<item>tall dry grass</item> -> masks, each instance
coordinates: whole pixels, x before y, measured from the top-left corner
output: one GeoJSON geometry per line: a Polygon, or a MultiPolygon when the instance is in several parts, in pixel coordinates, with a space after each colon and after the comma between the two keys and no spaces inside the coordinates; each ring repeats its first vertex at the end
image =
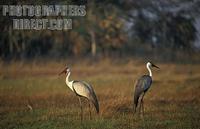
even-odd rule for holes
{"type": "MultiPolygon", "coordinates": [[[[120,128],[127,127],[127,128],[148,126],[165,128],[166,127],[177,127],[173,123],[180,125],[178,127],[192,126],[191,122],[194,118],[194,126],[198,125],[198,119],[200,115],[199,105],[200,99],[200,66],[197,64],[179,64],[167,63],[167,64],[153,62],[161,68],[161,70],[153,69],[153,84],[144,99],[146,116],[146,119],[155,122],[145,124],[140,122],[132,116],[132,105],[134,85],[134,81],[142,75],[148,73],[145,66],[145,62],[137,60],[138,61],[129,60],[124,62],[118,61],[112,61],[107,59],[97,63],[91,63],[90,61],[80,62],[61,61],[43,62],[30,62],[32,63],[15,62],[8,64],[0,63],[0,112],[3,117],[2,127],[6,126],[5,122],[12,120],[9,116],[14,113],[15,114],[19,114],[21,112],[30,112],[28,105],[30,105],[38,116],[40,120],[49,120],[50,118],[59,119],[66,119],[70,121],[72,119],[78,120],[78,113],[80,110],[78,103],[78,99],[76,97],[65,84],[65,76],[58,76],[58,74],[67,63],[71,67],[72,73],[70,79],[80,80],[84,80],[92,84],[96,92],[100,105],[100,115],[97,119],[104,119],[113,122],[113,126],[121,122],[120,128]],[[165,122],[163,127],[163,123],[155,124],[160,120],[166,121],[165,122]],[[184,124],[184,122],[189,122],[190,124],[184,124]],[[129,121],[135,121],[133,123],[129,121]]],[[[87,101],[83,100],[85,106],[84,111],[88,110],[87,101]]],[[[27,113],[24,118],[24,119],[28,119],[27,113]]],[[[95,110],[93,108],[93,114],[95,114],[95,110]]],[[[22,126],[25,123],[21,122],[22,126]]],[[[86,111],[86,116],[88,115],[86,111]]]]}

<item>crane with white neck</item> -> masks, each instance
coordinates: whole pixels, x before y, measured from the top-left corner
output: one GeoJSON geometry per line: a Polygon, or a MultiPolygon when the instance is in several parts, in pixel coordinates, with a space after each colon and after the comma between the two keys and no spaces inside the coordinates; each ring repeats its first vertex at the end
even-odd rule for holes
{"type": "Polygon", "coordinates": [[[134,113],[136,112],[137,104],[138,106],[138,101],[141,95],[140,107],[139,108],[139,113],[141,110],[141,106],[142,108],[143,113],[144,115],[144,111],[143,98],[145,94],[151,86],[152,82],[152,75],[153,77],[152,73],[151,68],[154,67],[159,69],[159,67],[150,62],[149,61],[146,65],[147,68],[149,72],[149,75],[144,75],[137,80],[135,84],[134,100],[134,113]]]}
{"type": "Polygon", "coordinates": [[[66,66],[63,71],[59,73],[59,75],[64,74],[62,73],[66,74],[66,84],[76,95],[79,99],[79,101],[81,109],[81,121],[83,118],[83,109],[81,100],[81,96],[82,98],[86,98],[88,100],[89,104],[90,117],[91,119],[90,103],[91,101],[95,107],[97,113],[99,113],[99,104],[95,93],[92,87],[87,83],[83,81],[74,81],[76,80],[69,81],[69,77],[71,73],[70,70],[70,68],[66,66]]]}

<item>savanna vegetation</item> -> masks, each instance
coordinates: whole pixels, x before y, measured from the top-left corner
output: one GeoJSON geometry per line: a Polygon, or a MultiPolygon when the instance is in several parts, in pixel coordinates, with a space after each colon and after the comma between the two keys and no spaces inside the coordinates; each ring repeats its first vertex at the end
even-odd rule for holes
{"type": "Polygon", "coordinates": [[[0,68],[0,116],[1,114],[0,128],[9,129],[35,128],[82,129],[112,129],[153,128],[184,129],[199,128],[200,112],[199,104],[200,100],[200,96],[199,92],[200,88],[199,83],[200,83],[199,64],[190,64],[156,63],[162,69],[158,70],[153,70],[153,84],[144,99],[145,109],[145,114],[142,118],[138,113],[133,117],[132,110],[134,85],[134,81],[143,74],[148,73],[145,67],[145,61],[128,59],[124,63],[118,60],[112,61],[106,59],[102,62],[92,63],[89,61],[72,62],[68,61],[47,62],[39,63],[38,62],[26,63],[19,62],[12,64],[7,64],[1,63],[0,68]],[[72,73],[71,79],[80,80],[84,80],[92,84],[100,103],[100,112],[98,116],[93,108],[92,120],[89,120],[88,104],[84,100],[84,119],[82,124],[79,116],[80,110],[78,99],[75,95],[65,84],[65,76],[57,76],[61,69],[62,70],[66,63],[71,67],[72,73]]]}

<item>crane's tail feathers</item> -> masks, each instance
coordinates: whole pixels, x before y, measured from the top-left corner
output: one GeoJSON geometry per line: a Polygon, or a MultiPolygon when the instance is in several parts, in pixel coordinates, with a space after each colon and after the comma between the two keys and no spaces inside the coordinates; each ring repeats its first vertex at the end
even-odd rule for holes
{"type": "Polygon", "coordinates": [[[97,102],[93,102],[94,105],[96,110],[97,114],[99,114],[99,107],[98,100],[97,102]]]}
{"type": "Polygon", "coordinates": [[[136,111],[137,106],[138,104],[139,96],[134,96],[134,110],[136,111]]]}
{"type": "Polygon", "coordinates": [[[98,99],[92,99],[92,103],[93,103],[96,110],[97,114],[99,114],[99,104],[97,100],[98,99]]]}
{"type": "Polygon", "coordinates": [[[99,113],[99,105],[96,95],[94,94],[92,98],[91,96],[91,100],[93,104],[95,107],[97,114],[99,113]]]}

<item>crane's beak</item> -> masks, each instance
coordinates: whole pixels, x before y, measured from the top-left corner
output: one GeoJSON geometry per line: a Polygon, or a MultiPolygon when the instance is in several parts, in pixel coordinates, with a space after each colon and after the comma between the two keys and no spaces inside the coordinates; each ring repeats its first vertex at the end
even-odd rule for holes
{"type": "Polygon", "coordinates": [[[66,73],[66,69],[65,69],[57,75],[59,75],[59,76],[63,74],[64,73],[66,73]]]}
{"type": "Polygon", "coordinates": [[[154,67],[160,69],[159,67],[153,64],[152,63],[152,67],[154,67]]]}

